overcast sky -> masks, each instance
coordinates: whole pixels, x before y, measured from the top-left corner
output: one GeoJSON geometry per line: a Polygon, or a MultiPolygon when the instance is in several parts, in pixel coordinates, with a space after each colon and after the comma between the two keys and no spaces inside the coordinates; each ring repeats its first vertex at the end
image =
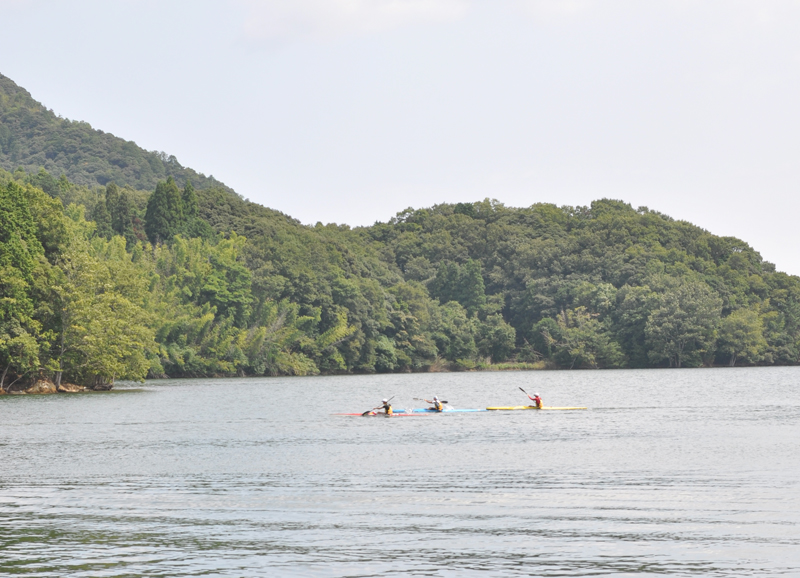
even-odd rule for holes
{"type": "Polygon", "coordinates": [[[287,213],[306,223],[333,222],[363,225],[386,220],[405,207],[495,198],[510,206],[527,206],[538,201],[581,206],[601,197],[616,198],[693,222],[716,234],[743,238],[784,271],[800,275],[800,2],[791,0],[352,0],[220,1],[0,0],[0,72],[30,91],[35,98],[66,118],[81,120],[150,149],[175,154],[181,163],[222,180],[247,198],[287,213]]]}

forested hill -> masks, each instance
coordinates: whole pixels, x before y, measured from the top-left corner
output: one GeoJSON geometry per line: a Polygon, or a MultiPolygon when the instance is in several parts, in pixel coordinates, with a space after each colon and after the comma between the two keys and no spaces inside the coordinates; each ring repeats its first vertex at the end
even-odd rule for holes
{"type": "Polygon", "coordinates": [[[163,153],[146,151],[134,143],[93,128],[86,122],[63,119],[33,99],[29,93],[0,73],[0,167],[12,172],[20,167],[28,172],[37,172],[41,167],[57,178],[62,175],[74,183],[87,186],[104,185],[112,181],[119,185],[142,190],[153,190],[158,182],[171,176],[182,185],[188,179],[200,190],[211,186],[226,187],[217,180],[180,165],[176,158],[163,153]]]}
{"type": "MultiPolygon", "coordinates": [[[[37,375],[101,386],[114,380],[164,376],[287,375],[519,368],[601,368],[795,364],[800,363],[800,278],[779,272],[743,240],[719,236],[646,208],[603,198],[584,208],[538,203],[516,209],[492,200],[405,210],[384,223],[352,229],[344,224],[305,226],[288,216],[245,200],[208,180],[198,191],[189,180],[157,175],[150,189],[119,183],[76,182],[65,176],[76,168],[63,158],[66,173],[51,173],[40,165],[10,172],[0,169],[0,391],[37,375]]],[[[78,138],[74,156],[87,154],[78,138]]],[[[15,146],[31,148],[21,136],[15,146]]]]}

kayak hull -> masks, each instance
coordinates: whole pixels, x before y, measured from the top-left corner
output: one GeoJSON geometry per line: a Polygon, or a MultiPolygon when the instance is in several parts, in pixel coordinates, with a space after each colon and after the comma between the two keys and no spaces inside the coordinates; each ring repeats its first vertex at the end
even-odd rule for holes
{"type": "Polygon", "coordinates": [[[486,409],[445,409],[441,412],[437,412],[436,410],[427,408],[417,408],[413,409],[396,409],[393,414],[389,416],[382,412],[376,412],[365,415],[362,413],[338,413],[333,415],[357,416],[372,417],[391,417],[416,416],[439,413],[456,413],[479,412],[486,412],[486,409]]]}
{"type": "Polygon", "coordinates": [[[387,415],[382,412],[380,413],[368,413],[366,416],[362,413],[336,413],[332,415],[345,415],[367,417],[416,417],[422,415],[421,413],[407,413],[395,412],[391,415],[387,415]]]}
{"type": "Polygon", "coordinates": [[[496,406],[494,407],[487,407],[486,409],[490,411],[499,411],[522,410],[586,410],[586,407],[553,407],[545,406],[541,408],[538,408],[534,406],[496,406]]]}
{"type": "Polygon", "coordinates": [[[494,406],[483,409],[445,409],[441,412],[428,408],[420,408],[399,410],[395,410],[392,415],[387,415],[382,412],[375,412],[364,415],[363,413],[338,413],[333,415],[352,416],[375,417],[408,417],[439,413],[468,413],[492,411],[533,410],[560,410],[564,411],[577,410],[586,410],[586,407],[555,407],[547,406],[540,408],[533,406],[494,406]]]}
{"type": "Polygon", "coordinates": [[[488,411],[485,409],[449,409],[445,408],[443,411],[439,412],[437,410],[428,408],[414,408],[416,409],[406,410],[406,411],[414,413],[455,413],[478,412],[483,412],[488,411]]]}

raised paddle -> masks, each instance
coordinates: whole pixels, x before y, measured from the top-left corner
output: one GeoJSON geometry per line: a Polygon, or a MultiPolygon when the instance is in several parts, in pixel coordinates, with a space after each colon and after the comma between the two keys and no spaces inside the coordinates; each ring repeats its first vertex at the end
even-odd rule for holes
{"type": "MultiPolygon", "coordinates": [[[[527,395],[527,392],[521,387],[518,388],[529,397],[529,399],[533,400],[532,399],[528,393],[527,395]]],[[[531,407],[535,407],[533,406],[528,406],[531,407]]]]}
{"type": "MultiPolygon", "coordinates": [[[[362,416],[366,416],[370,414],[373,411],[377,409],[379,409],[384,406],[379,406],[377,407],[366,411],[361,414],[362,416]]],[[[387,404],[389,402],[396,397],[396,396],[397,395],[393,396],[387,400],[387,404]]]]}
{"type": "MultiPolygon", "coordinates": [[[[421,398],[414,398],[416,397],[412,398],[412,399],[420,401],[423,401],[427,403],[432,403],[425,399],[421,398]]],[[[444,404],[448,404],[450,402],[441,400],[440,399],[440,403],[444,404]]]]}

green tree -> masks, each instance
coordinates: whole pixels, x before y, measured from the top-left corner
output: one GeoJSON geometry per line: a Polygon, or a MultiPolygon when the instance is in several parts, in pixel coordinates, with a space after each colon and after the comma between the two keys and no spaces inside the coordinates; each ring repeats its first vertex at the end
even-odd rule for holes
{"type": "Polygon", "coordinates": [[[439,354],[449,361],[454,362],[461,360],[473,360],[477,352],[474,336],[474,320],[469,317],[466,310],[457,302],[451,301],[435,310],[432,322],[433,338],[439,354]]]}
{"type": "Polygon", "coordinates": [[[392,371],[397,367],[398,363],[396,350],[393,342],[387,336],[380,336],[376,341],[375,349],[376,355],[375,368],[378,373],[387,373],[392,371]]]}
{"type": "Polygon", "coordinates": [[[229,239],[222,240],[209,251],[208,258],[211,268],[208,275],[203,280],[203,284],[200,290],[200,303],[207,302],[214,306],[220,316],[231,316],[237,326],[242,326],[247,323],[253,298],[251,292],[251,274],[242,261],[240,256],[246,242],[246,238],[240,237],[233,233],[229,239]]]}
{"type": "Polygon", "coordinates": [[[645,341],[645,330],[648,319],[652,311],[656,309],[660,303],[658,294],[653,291],[647,285],[635,287],[626,284],[618,293],[618,302],[613,312],[614,330],[617,339],[623,349],[627,353],[630,366],[635,367],[646,367],[651,364],[648,355],[648,347],[645,341]]]}
{"type": "Polygon", "coordinates": [[[470,259],[462,266],[452,262],[442,262],[439,267],[436,276],[429,285],[431,295],[439,299],[440,303],[446,303],[450,301],[456,301],[466,308],[470,316],[475,315],[480,307],[486,304],[485,285],[482,277],[480,262],[470,259]]]}
{"type": "Polygon", "coordinates": [[[40,343],[37,339],[37,332],[33,321],[29,318],[21,316],[15,318],[3,320],[0,324],[0,391],[4,391],[26,375],[39,367],[40,343]],[[12,374],[16,379],[10,380],[12,374]]]}
{"type": "Polygon", "coordinates": [[[60,193],[59,181],[42,167],[39,170],[37,174],[28,176],[27,181],[30,184],[42,190],[50,196],[55,197],[60,193]]]}
{"type": "Polygon", "coordinates": [[[531,333],[531,340],[530,345],[533,350],[530,356],[535,360],[542,358],[549,359],[553,359],[555,351],[555,345],[561,340],[562,332],[560,324],[553,318],[547,317],[534,324],[531,333]]]}
{"type": "Polygon", "coordinates": [[[109,214],[112,232],[125,238],[127,247],[130,248],[136,243],[137,239],[134,223],[136,218],[135,211],[127,191],[121,190],[115,183],[111,182],[106,186],[105,197],[107,210],[109,214]]]}
{"type": "Polygon", "coordinates": [[[146,353],[154,350],[154,332],[149,327],[149,318],[141,303],[147,296],[147,279],[136,268],[125,248],[124,239],[115,236],[110,242],[100,238],[88,241],[94,227],[83,219],[83,208],[71,206],[69,211],[71,235],[70,242],[58,261],[57,274],[52,284],[52,292],[57,331],[51,365],[58,386],[65,371],[73,379],[94,386],[111,383],[116,379],[143,379],[150,366],[146,353]]]}
{"type": "Polygon", "coordinates": [[[722,319],[719,330],[718,350],[729,357],[729,366],[733,367],[736,363],[737,359],[741,358],[751,363],[759,361],[766,350],[768,345],[764,336],[764,324],[758,312],[753,310],[741,309],[733,312],[728,316],[722,319]]]}
{"type": "Polygon", "coordinates": [[[105,238],[110,239],[114,235],[114,231],[112,227],[111,216],[108,210],[105,198],[99,198],[92,211],[91,217],[96,225],[96,234],[105,238]]]}
{"type": "Polygon", "coordinates": [[[516,335],[516,331],[512,326],[505,322],[500,314],[489,315],[484,321],[478,323],[477,330],[476,344],[478,349],[478,354],[484,357],[489,357],[493,363],[505,361],[510,357],[515,347],[516,335]]]}
{"type": "Polygon", "coordinates": [[[194,187],[192,186],[191,181],[187,180],[183,190],[182,197],[181,196],[184,218],[189,221],[198,217],[198,202],[194,187]]]}
{"type": "Polygon", "coordinates": [[[466,308],[470,315],[475,315],[479,308],[486,304],[485,285],[482,276],[480,261],[469,259],[462,268],[459,282],[458,301],[466,308]]]}
{"type": "Polygon", "coordinates": [[[239,337],[240,344],[247,357],[250,371],[256,375],[311,375],[319,373],[319,369],[311,359],[299,351],[305,335],[299,326],[310,320],[298,315],[298,306],[285,300],[279,303],[270,301],[260,308],[260,316],[256,324],[239,337]]]}
{"type": "Polygon", "coordinates": [[[554,357],[562,366],[571,368],[580,367],[588,367],[593,369],[618,367],[622,364],[624,357],[618,344],[609,337],[608,333],[598,319],[599,315],[590,313],[583,305],[572,310],[564,310],[558,319],[560,339],[553,344],[554,357]]]}
{"type": "Polygon", "coordinates": [[[184,219],[183,229],[181,232],[185,237],[192,238],[199,237],[205,239],[212,239],[214,236],[214,232],[210,225],[203,219],[199,216],[197,195],[190,181],[187,181],[182,194],[182,203],[184,219]]]}
{"type": "Polygon", "coordinates": [[[437,355],[438,351],[431,333],[432,322],[437,305],[430,297],[422,284],[415,282],[401,282],[390,288],[391,295],[395,298],[392,314],[392,330],[390,334],[393,338],[397,354],[399,369],[410,370],[417,370],[433,363],[437,355]]]}
{"type": "Polygon", "coordinates": [[[680,367],[689,359],[695,363],[699,363],[699,357],[713,348],[720,317],[722,302],[705,284],[698,282],[687,282],[660,295],[657,308],[651,312],[645,326],[645,337],[649,350],[648,355],[652,361],[657,362],[667,359],[671,367],[680,367]]]}
{"type": "Polygon", "coordinates": [[[0,390],[6,389],[6,378],[13,374],[16,379],[39,367],[39,337],[40,325],[33,317],[34,313],[33,286],[40,269],[48,265],[44,260],[44,250],[37,236],[37,226],[30,209],[30,203],[26,190],[12,182],[0,190],[0,390]]]}
{"type": "Polygon", "coordinates": [[[451,262],[441,262],[438,268],[435,276],[428,285],[431,296],[438,299],[440,303],[444,304],[450,301],[458,301],[458,297],[461,274],[461,270],[457,263],[451,262]]]}
{"type": "Polygon", "coordinates": [[[156,244],[164,242],[171,242],[174,236],[183,232],[185,224],[182,195],[174,180],[170,177],[166,182],[159,182],[154,192],[148,200],[145,218],[145,232],[152,243],[156,244]]]}

